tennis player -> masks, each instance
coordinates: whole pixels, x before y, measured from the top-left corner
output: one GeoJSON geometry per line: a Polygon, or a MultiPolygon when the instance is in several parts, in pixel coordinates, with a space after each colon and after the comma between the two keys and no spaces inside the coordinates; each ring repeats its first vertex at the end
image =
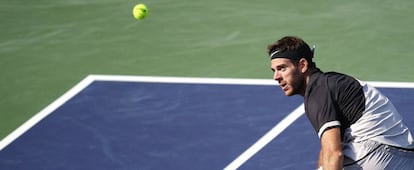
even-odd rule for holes
{"type": "Polygon", "coordinates": [[[274,73],[274,77],[287,97],[298,94],[304,97],[305,111],[308,118],[320,138],[321,146],[318,164],[319,169],[329,170],[350,169],[388,170],[414,170],[414,142],[410,131],[403,122],[401,116],[388,98],[375,88],[350,76],[335,72],[322,72],[313,61],[313,49],[299,37],[287,36],[268,46],[268,53],[270,57],[271,68],[274,73]]]}

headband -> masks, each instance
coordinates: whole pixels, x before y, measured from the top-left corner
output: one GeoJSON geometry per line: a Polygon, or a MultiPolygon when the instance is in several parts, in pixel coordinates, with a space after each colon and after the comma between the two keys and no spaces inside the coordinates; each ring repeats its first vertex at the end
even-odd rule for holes
{"type": "Polygon", "coordinates": [[[293,51],[286,50],[282,52],[278,50],[275,51],[270,54],[270,56],[271,60],[277,58],[286,58],[294,60],[300,60],[301,58],[305,58],[310,60],[314,57],[313,56],[315,50],[315,46],[312,47],[310,55],[305,52],[297,50],[293,51]]]}
{"type": "Polygon", "coordinates": [[[279,58],[286,58],[294,60],[299,60],[304,55],[301,55],[301,53],[297,51],[286,51],[282,52],[278,51],[274,51],[274,52],[270,54],[270,58],[272,59],[279,58]]]}

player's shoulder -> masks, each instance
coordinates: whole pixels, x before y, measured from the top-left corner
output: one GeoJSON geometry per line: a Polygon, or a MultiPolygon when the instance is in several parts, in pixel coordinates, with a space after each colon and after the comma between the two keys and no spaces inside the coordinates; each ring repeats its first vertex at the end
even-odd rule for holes
{"type": "Polygon", "coordinates": [[[352,76],[351,76],[347,74],[336,72],[326,72],[321,76],[325,78],[327,82],[338,84],[346,84],[350,83],[353,84],[355,83],[360,84],[358,80],[352,76]]]}
{"type": "Polygon", "coordinates": [[[324,71],[323,76],[325,76],[329,78],[335,79],[336,78],[349,78],[353,79],[353,77],[349,75],[343,73],[331,71],[332,72],[325,72],[324,71]]]}
{"type": "Polygon", "coordinates": [[[316,88],[320,87],[327,88],[326,90],[330,89],[331,90],[339,89],[340,90],[345,88],[345,89],[351,86],[353,87],[360,88],[361,86],[360,82],[355,78],[349,75],[343,73],[335,72],[319,72],[314,75],[313,74],[311,79],[313,79],[311,84],[312,88],[316,88]]]}

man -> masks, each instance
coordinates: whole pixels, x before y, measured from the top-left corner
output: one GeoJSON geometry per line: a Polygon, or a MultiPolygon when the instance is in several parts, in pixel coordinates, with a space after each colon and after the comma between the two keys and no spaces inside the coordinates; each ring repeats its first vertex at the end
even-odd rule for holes
{"type": "Polygon", "coordinates": [[[274,77],[287,97],[298,94],[304,97],[306,115],[320,138],[321,146],[318,164],[319,169],[329,170],[334,169],[371,169],[376,170],[383,169],[414,170],[414,142],[410,132],[391,102],[375,88],[344,74],[333,72],[321,72],[312,60],[313,52],[305,41],[297,37],[287,36],[268,46],[268,51],[271,61],[271,68],[274,73],[274,77]]]}

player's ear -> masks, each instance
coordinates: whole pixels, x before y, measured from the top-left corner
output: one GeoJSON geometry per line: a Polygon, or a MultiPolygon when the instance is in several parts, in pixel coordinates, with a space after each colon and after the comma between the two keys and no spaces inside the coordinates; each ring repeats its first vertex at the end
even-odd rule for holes
{"type": "Polygon", "coordinates": [[[298,62],[301,72],[301,73],[305,73],[308,69],[309,68],[309,64],[307,60],[305,58],[301,58],[299,61],[299,64],[298,62]]]}

